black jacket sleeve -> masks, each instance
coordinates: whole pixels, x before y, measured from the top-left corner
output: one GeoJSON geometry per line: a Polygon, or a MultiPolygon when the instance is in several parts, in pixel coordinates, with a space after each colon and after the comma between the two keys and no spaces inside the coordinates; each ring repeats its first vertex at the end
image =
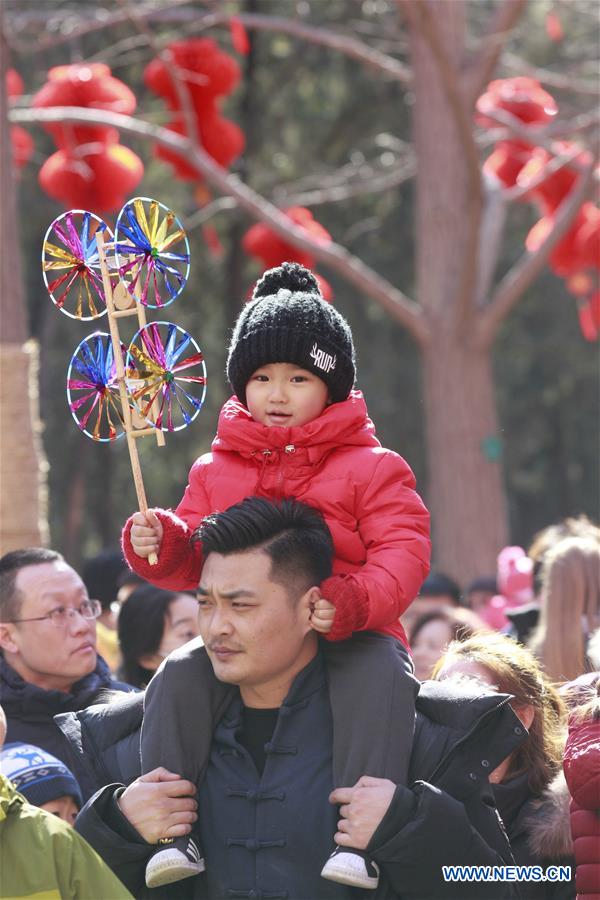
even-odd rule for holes
{"type": "Polygon", "coordinates": [[[84,805],[77,818],[75,825],[76,830],[86,839],[133,895],[138,898],[149,895],[145,886],[145,866],[154,848],[143,839],[121,812],[117,802],[119,796],[124,789],[124,785],[110,784],[101,789],[84,805]]]}
{"type": "Polygon", "coordinates": [[[404,898],[434,900],[468,900],[473,897],[479,900],[511,900],[520,896],[515,884],[503,882],[444,881],[443,866],[497,866],[514,864],[507,838],[494,806],[490,791],[483,788],[475,791],[464,803],[426,782],[416,782],[411,789],[398,785],[389,809],[367,848],[370,855],[381,867],[394,891],[404,898]]]}

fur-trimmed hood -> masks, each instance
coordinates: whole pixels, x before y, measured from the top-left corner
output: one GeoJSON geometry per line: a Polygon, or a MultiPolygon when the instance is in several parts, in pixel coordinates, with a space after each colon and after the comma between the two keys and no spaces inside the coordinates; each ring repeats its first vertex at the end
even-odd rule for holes
{"type": "Polygon", "coordinates": [[[523,823],[530,849],[535,856],[541,859],[568,856],[573,855],[573,845],[570,828],[570,818],[569,814],[570,796],[562,770],[557,773],[540,798],[531,802],[523,823]]]}

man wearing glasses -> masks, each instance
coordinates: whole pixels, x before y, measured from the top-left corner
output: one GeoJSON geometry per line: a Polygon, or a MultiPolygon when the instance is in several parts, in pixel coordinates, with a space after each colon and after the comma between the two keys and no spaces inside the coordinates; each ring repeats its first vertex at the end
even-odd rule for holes
{"type": "Polygon", "coordinates": [[[8,727],[7,742],[26,742],[42,748],[70,765],[69,746],[52,719],[56,714],[83,709],[94,702],[105,689],[128,690],[128,686],[112,681],[108,667],[96,651],[96,619],[102,610],[99,601],[89,598],[83,580],[58,552],[41,548],[29,548],[8,553],[0,558],[0,701],[6,713],[8,727]]]}

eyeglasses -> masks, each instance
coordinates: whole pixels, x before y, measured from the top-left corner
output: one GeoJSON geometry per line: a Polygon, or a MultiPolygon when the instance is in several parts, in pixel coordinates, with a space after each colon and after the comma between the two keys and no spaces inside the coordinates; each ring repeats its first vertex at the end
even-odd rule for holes
{"type": "Polygon", "coordinates": [[[9,620],[10,624],[39,621],[50,620],[53,625],[57,627],[64,627],[72,616],[77,613],[86,620],[92,620],[98,618],[102,611],[101,603],[97,600],[86,600],[81,603],[79,607],[67,607],[61,606],[57,607],[44,616],[38,617],[9,620]]]}

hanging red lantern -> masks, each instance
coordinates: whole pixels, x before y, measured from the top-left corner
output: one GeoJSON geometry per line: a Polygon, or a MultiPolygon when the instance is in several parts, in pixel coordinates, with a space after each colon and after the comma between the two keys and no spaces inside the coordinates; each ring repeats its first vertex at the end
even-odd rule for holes
{"type": "MultiPolygon", "coordinates": [[[[130,115],[136,108],[136,98],[132,91],[122,82],[111,75],[110,67],[102,63],[78,64],[55,67],[49,70],[47,83],[33,97],[32,108],[45,108],[59,106],[72,106],[104,110],[130,115]]],[[[83,144],[98,142],[117,142],[119,133],[112,127],[96,125],[83,125],[71,123],[48,123],[44,126],[51,135],[60,149],[71,149],[83,144]]]]}
{"type": "Polygon", "coordinates": [[[517,77],[497,80],[490,82],[485,93],[478,98],[476,105],[478,123],[484,127],[498,127],[498,122],[488,115],[501,111],[506,112],[525,124],[542,126],[548,124],[557,113],[558,108],[552,96],[542,88],[540,83],[535,79],[527,77],[517,77]]]}
{"type": "MultiPolygon", "coordinates": [[[[25,129],[18,125],[11,125],[10,132],[13,164],[18,168],[22,168],[28,161],[33,153],[34,145],[33,139],[25,129]]],[[[6,73],[6,87],[8,99],[11,100],[22,95],[24,89],[23,80],[17,71],[13,69],[8,69],[6,73]]]]}
{"type": "MultiPolygon", "coordinates": [[[[599,246],[600,238],[600,212],[593,203],[588,202],[583,204],[574,221],[565,235],[554,248],[549,257],[549,265],[553,272],[562,277],[568,278],[588,268],[600,268],[599,246]]],[[[541,218],[528,233],[525,244],[528,250],[533,253],[539,248],[554,227],[554,216],[548,215],[541,218]]]]}
{"type": "Polygon", "coordinates": [[[116,143],[103,146],[90,153],[70,154],[63,150],[58,151],[48,158],[40,170],[39,177],[40,185],[48,195],[61,202],[67,207],[86,209],[96,212],[105,212],[116,211],[123,206],[126,196],[133,191],[143,176],[143,165],[139,157],[128,148],[116,143]]]}
{"type": "Polygon", "coordinates": [[[526,143],[515,141],[503,141],[497,143],[495,149],[485,162],[483,168],[485,174],[498,180],[506,187],[513,187],[517,182],[518,176],[530,158],[531,148],[526,143]]]}
{"type": "MultiPolygon", "coordinates": [[[[315,260],[313,254],[295,246],[281,237],[268,226],[262,223],[257,223],[247,231],[242,241],[243,248],[247,254],[260,260],[265,269],[276,267],[287,261],[296,262],[314,270],[315,260]]],[[[313,239],[323,243],[331,243],[331,236],[325,228],[315,220],[310,210],[303,207],[291,207],[284,212],[294,223],[300,226],[310,234],[313,239]]],[[[328,300],[332,297],[332,290],[327,281],[317,274],[316,276],[320,283],[322,295],[328,300]]]]}
{"type": "MultiPolygon", "coordinates": [[[[561,168],[551,172],[527,192],[526,197],[537,202],[543,214],[550,214],[554,212],[571,191],[580,176],[578,172],[568,164],[564,164],[561,168]]],[[[542,148],[535,148],[526,164],[518,175],[517,182],[520,186],[526,188],[537,181],[548,167],[553,158],[549,152],[542,148]]],[[[574,154],[573,161],[582,166],[590,165],[591,160],[591,153],[582,149],[577,152],[577,144],[570,142],[556,142],[555,147],[557,156],[569,155],[574,154]]]]}
{"type": "MultiPolygon", "coordinates": [[[[210,115],[206,113],[197,122],[200,142],[208,155],[224,168],[228,168],[244,149],[245,143],[244,133],[235,123],[219,115],[217,110],[213,109],[210,115]]],[[[182,156],[175,151],[162,145],[157,145],[155,151],[157,157],[171,164],[179,179],[196,181],[201,180],[202,174],[182,156]]],[[[169,130],[181,135],[188,135],[183,121],[180,119],[167,126],[169,130]]]]}
{"type": "Polygon", "coordinates": [[[163,98],[172,110],[179,111],[181,106],[176,80],[173,73],[173,66],[178,67],[183,89],[188,91],[192,103],[198,112],[204,106],[213,104],[216,98],[230,94],[240,81],[240,69],[235,59],[224,52],[214,40],[206,38],[191,38],[170,43],[166,49],[171,55],[172,63],[167,63],[162,57],[152,60],[144,69],[144,82],[154,92],[163,98]]]}

